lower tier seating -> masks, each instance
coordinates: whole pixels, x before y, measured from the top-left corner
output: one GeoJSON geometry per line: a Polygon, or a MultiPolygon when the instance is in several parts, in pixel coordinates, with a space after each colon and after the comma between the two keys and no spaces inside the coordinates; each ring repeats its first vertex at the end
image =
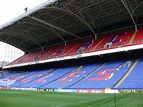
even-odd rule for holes
{"type": "Polygon", "coordinates": [[[7,84],[11,87],[15,87],[30,88],[30,87],[37,88],[56,88],[54,89],[61,88],[81,89],[98,89],[111,88],[115,88],[114,86],[120,82],[120,86],[119,84],[116,88],[123,89],[143,89],[143,70],[141,69],[143,64],[143,59],[138,60],[140,61],[130,60],[110,61],[102,63],[95,63],[79,65],[70,66],[55,68],[54,67],[49,69],[28,71],[15,72],[11,73],[6,72],[1,78],[0,76],[0,87],[4,86],[1,82],[1,81],[5,80],[9,80],[9,84],[7,84]],[[128,77],[125,78],[125,77],[125,75],[128,77]],[[136,65],[134,65],[135,63],[136,62],[136,65]],[[121,79],[124,78],[124,80],[121,79]]]}
{"type": "Polygon", "coordinates": [[[131,88],[135,89],[134,88],[138,89],[142,89],[143,87],[143,77],[142,73],[143,75],[143,70],[141,69],[143,64],[143,59],[141,59],[137,64],[132,71],[124,81],[123,81],[121,85],[120,84],[118,88],[125,89],[130,89],[128,88],[133,89],[131,88]]]}

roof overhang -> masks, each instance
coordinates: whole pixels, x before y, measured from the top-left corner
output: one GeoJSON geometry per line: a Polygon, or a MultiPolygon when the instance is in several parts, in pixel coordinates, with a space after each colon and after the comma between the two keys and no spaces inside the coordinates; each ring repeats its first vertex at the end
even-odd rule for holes
{"type": "Polygon", "coordinates": [[[15,19],[7,23],[0,28],[0,41],[10,44],[20,49],[25,52],[29,52],[29,51],[37,49],[42,48],[59,43],[65,43],[65,44],[72,40],[82,39],[82,38],[90,36],[96,36],[100,33],[104,33],[105,32],[119,29],[129,27],[135,27],[135,31],[137,28],[137,26],[142,25],[143,21],[143,1],[141,0],[51,0],[39,6],[32,10],[28,11],[22,15],[15,19]]]}

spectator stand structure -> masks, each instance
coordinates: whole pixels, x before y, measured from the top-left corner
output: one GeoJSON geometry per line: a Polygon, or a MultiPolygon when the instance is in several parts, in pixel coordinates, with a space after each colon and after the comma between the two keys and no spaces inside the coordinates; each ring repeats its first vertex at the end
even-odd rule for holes
{"type": "MultiPolygon", "coordinates": [[[[119,52],[126,52],[138,49],[142,50],[143,44],[142,39],[143,27],[142,29],[143,18],[143,14],[142,12],[143,8],[142,4],[142,0],[133,0],[129,1],[125,0],[82,0],[77,1],[69,0],[52,0],[44,3],[32,10],[27,10],[27,12],[15,19],[11,21],[0,27],[0,40],[11,45],[15,46],[25,52],[25,55],[17,59],[8,65],[2,68],[5,70],[14,69],[26,69],[27,66],[32,66],[40,64],[45,64],[57,62],[61,63],[60,61],[77,59],[84,58],[88,57],[89,59],[97,56],[101,57],[107,54],[119,52]]],[[[110,64],[110,59],[108,63],[103,66],[104,69],[94,72],[95,68],[90,65],[92,71],[88,71],[89,65],[87,67],[85,63],[82,71],[77,72],[80,73],[79,78],[76,78],[74,82],[66,85],[61,83],[61,87],[74,87],[79,84],[87,80],[92,80],[92,75],[100,76],[103,74],[108,72],[108,69],[106,72],[102,72],[102,70],[110,68],[116,68],[116,72],[119,65],[118,60],[115,65],[110,64]],[[84,69],[87,70],[87,72],[84,72],[84,69]],[[86,74],[82,76],[83,72],[86,74]],[[88,75],[88,78],[84,78],[88,75]]],[[[46,79],[44,71],[35,71],[27,73],[25,79],[30,81],[26,83],[29,84],[28,87],[36,80],[41,78],[46,79]],[[35,73],[39,72],[41,75],[35,73]]],[[[69,74],[64,71],[60,74],[59,78],[55,79],[56,77],[53,78],[54,82],[53,82],[38,86],[41,87],[55,87],[51,85],[61,81],[64,77],[68,77],[64,80],[70,80],[69,77],[73,75],[76,75],[76,71],[70,74],[70,71],[74,68],[73,66],[68,70],[69,74]]],[[[127,72],[128,67],[126,66],[118,70],[126,69],[119,75],[123,75],[114,81],[118,82],[127,72]]],[[[104,88],[107,86],[101,85],[101,87],[90,86],[90,88],[104,88]]],[[[115,88],[116,83],[114,83],[109,85],[110,89],[111,87],[115,88]]],[[[55,75],[51,74],[54,73],[58,70],[55,70],[51,73],[49,73],[51,77],[55,75]]],[[[134,57],[131,62],[131,64],[137,61],[134,57]]],[[[18,77],[19,74],[11,74],[15,77],[18,77]]],[[[120,63],[124,63],[128,60],[124,60],[120,63]]],[[[67,69],[65,68],[58,68],[61,69],[67,69]]],[[[79,64],[75,66],[80,66],[79,64]]],[[[54,67],[51,69],[55,69],[54,67]]],[[[118,71],[117,74],[114,75],[118,75],[118,71]]],[[[109,75],[113,73],[109,73],[109,75]]],[[[24,84],[20,84],[24,86],[24,84]]]]}

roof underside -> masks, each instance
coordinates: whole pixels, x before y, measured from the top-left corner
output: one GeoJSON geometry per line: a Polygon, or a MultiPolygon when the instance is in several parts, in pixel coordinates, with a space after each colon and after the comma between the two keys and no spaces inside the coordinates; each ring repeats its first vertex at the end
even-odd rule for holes
{"type": "Polygon", "coordinates": [[[58,0],[53,3],[47,5],[34,12],[29,15],[29,14],[24,17],[19,19],[10,25],[3,27],[0,32],[0,41],[10,44],[17,47],[25,52],[27,52],[35,49],[47,47],[47,46],[59,43],[64,43],[72,40],[79,39],[80,39],[86,36],[99,34],[100,33],[116,29],[123,28],[131,26],[141,25],[143,22],[143,1],[141,0],[58,0]]]}

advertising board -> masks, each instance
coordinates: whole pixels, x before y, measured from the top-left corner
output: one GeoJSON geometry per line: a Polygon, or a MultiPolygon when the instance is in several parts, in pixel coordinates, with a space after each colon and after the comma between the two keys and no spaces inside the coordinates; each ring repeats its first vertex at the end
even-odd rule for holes
{"type": "Polygon", "coordinates": [[[90,89],[77,89],[76,92],[79,93],[105,93],[105,91],[103,90],[90,89]]]}

